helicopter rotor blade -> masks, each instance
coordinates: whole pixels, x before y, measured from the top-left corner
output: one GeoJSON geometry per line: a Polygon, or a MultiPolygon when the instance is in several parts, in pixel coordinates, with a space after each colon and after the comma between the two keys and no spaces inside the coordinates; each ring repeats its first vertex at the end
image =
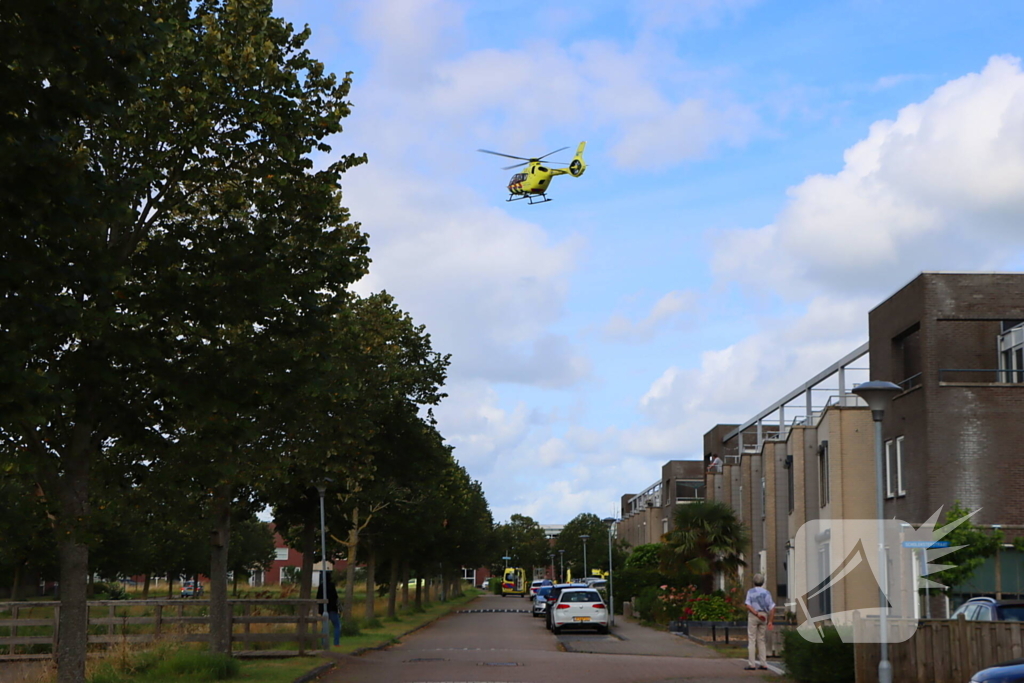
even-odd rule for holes
{"type": "Polygon", "coordinates": [[[524,166],[524,163],[518,163],[510,166],[504,167],[502,167],[502,170],[509,170],[517,168],[524,166]]]}
{"type": "Polygon", "coordinates": [[[503,157],[514,159],[520,159],[524,161],[531,161],[531,159],[516,156],[483,149],[478,149],[477,151],[503,157]]]}
{"type": "Polygon", "coordinates": [[[538,158],[537,160],[540,160],[546,158],[546,157],[556,153],[570,148],[568,147],[565,147],[558,149],[548,153],[538,158]]]}

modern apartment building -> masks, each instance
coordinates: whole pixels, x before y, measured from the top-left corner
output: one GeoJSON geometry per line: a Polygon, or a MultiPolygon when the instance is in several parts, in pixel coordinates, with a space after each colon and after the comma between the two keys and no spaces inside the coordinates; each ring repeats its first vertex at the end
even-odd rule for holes
{"type": "Polygon", "coordinates": [[[662,466],[661,478],[637,494],[627,494],[621,497],[621,509],[620,520],[616,526],[616,537],[625,540],[631,546],[660,542],[662,535],[673,529],[674,514],[677,506],[705,498],[705,484],[704,463],[697,460],[670,460],[662,466]]]}
{"type": "MultiPolygon", "coordinates": [[[[767,588],[792,606],[791,588],[797,570],[794,546],[799,529],[808,521],[870,519],[876,518],[876,478],[873,423],[870,409],[850,390],[868,379],[893,381],[902,387],[882,420],[884,517],[920,526],[940,507],[947,511],[955,502],[980,511],[971,520],[982,528],[1001,527],[1007,541],[1024,534],[1024,460],[1019,451],[1024,439],[1024,274],[962,273],[923,273],[872,310],[868,315],[869,340],[743,423],[716,425],[704,435],[705,464],[721,459],[720,471],[706,473],[706,498],[728,503],[751,531],[742,580],[747,586],[754,570],[767,574],[767,588]]],[[[1008,545],[964,586],[954,588],[955,600],[979,593],[999,597],[1024,596],[1024,558],[1008,545]]],[[[630,513],[636,521],[627,533],[643,538],[643,529],[671,517],[643,503],[658,498],[664,478],[640,495],[622,497],[624,519],[630,513]]],[[[877,600],[877,587],[849,581],[823,594],[819,608],[838,613],[877,600]]],[[[828,575],[828,552],[823,553],[819,569],[828,575]]],[[[828,537],[815,540],[827,551],[828,537]]],[[[649,531],[645,542],[658,540],[649,531]]]]}

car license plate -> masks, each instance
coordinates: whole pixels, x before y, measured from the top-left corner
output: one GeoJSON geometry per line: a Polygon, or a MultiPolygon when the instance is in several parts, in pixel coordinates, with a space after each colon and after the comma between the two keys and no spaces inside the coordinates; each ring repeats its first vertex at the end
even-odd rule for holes
{"type": "Polygon", "coordinates": [[[588,622],[590,621],[590,617],[575,617],[574,616],[573,621],[578,622],[588,622]]]}

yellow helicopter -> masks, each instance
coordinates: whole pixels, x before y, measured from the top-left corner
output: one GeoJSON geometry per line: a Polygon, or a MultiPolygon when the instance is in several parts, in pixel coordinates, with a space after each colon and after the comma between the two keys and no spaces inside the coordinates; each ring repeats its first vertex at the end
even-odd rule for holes
{"type": "MultiPolygon", "coordinates": [[[[580,143],[571,162],[563,168],[553,168],[541,162],[544,158],[569,148],[565,147],[536,158],[525,158],[482,149],[477,151],[513,159],[518,159],[526,163],[522,171],[513,175],[507,187],[510,193],[509,202],[525,199],[531,204],[547,202],[552,200],[546,194],[553,177],[568,174],[578,178],[585,172],[586,165],[583,159],[583,153],[586,141],[580,143]]],[[[506,170],[523,166],[520,162],[504,168],[506,170]]]]}

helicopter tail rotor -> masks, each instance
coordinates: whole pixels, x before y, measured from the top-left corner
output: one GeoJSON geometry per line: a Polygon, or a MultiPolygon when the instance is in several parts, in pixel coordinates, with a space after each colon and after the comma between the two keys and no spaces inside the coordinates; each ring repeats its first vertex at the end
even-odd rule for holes
{"type": "Polygon", "coordinates": [[[586,168],[586,165],[583,159],[583,152],[586,145],[585,141],[579,144],[575,155],[569,166],[569,172],[574,177],[580,177],[584,172],[586,168]]]}

